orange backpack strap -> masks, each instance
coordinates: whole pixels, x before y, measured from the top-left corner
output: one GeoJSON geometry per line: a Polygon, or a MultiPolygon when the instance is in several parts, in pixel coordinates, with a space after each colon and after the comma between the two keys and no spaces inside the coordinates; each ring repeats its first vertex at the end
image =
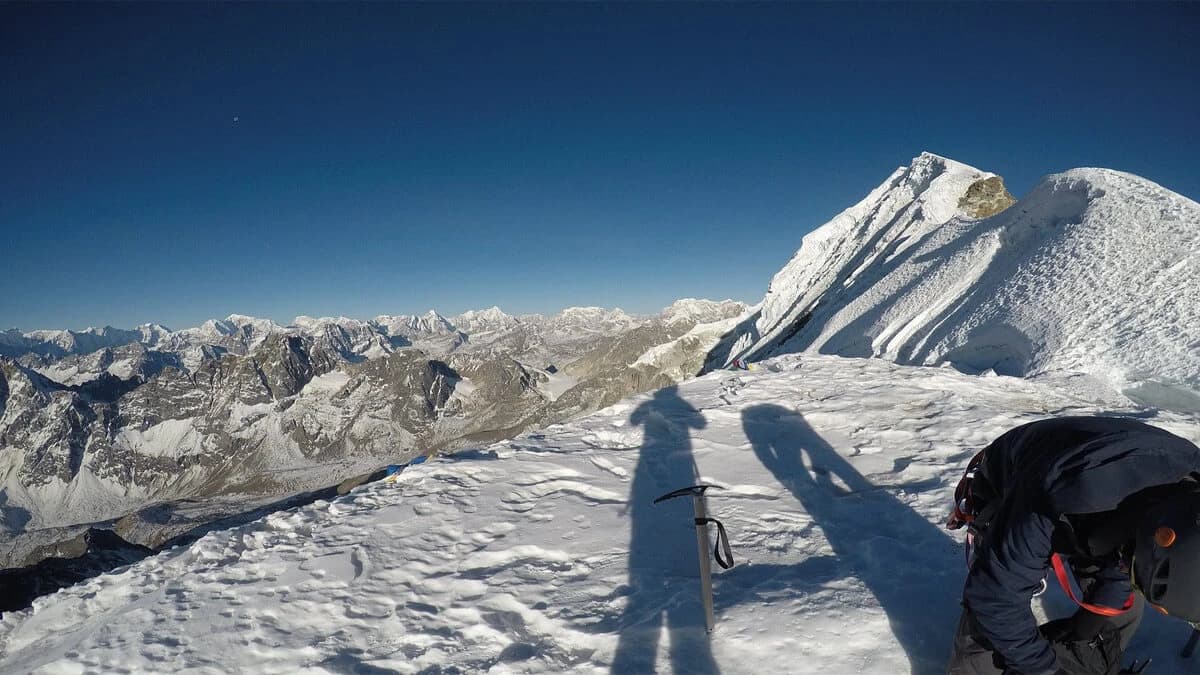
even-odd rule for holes
{"type": "Polygon", "coordinates": [[[1120,609],[1092,604],[1083,602],[1074,589],[1073,578],[1059,553],[1054,553],[1050,558],[1059,583],[1068,597],[1081,607],[1095,614],[1111,617],[1123,614],[1133,608],[1136,598],[1133,591],[1120,609]]]}

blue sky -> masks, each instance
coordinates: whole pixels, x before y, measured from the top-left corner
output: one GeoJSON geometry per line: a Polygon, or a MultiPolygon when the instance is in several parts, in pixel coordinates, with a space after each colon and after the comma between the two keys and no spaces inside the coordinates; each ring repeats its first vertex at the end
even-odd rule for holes
{"type": "Polygon", "coordinates": [[[1046,174],[1078,166],[1105,166],[1140,174],[1194,199],[1200,198],[1200,48],[1194,38],[1200,5],[976,4],[345,5],[255,4],[37,5],[8,3],[0,8],[0,328],[129,326],[154,320],[177,329],[236,312],[287,321],[297,314],[367,317],[437,308],[447,314],[496,304],[513,313],[592,304],[649,312],[684,296],[757,300],[807,232],[857,200],[924,149],[1000,174],[1019,197],[1046,174]]]}

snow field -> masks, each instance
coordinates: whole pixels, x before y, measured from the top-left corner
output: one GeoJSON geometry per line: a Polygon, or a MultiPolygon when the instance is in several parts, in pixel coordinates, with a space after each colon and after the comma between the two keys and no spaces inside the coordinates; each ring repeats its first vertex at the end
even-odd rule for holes
{"type": "MultiPolygon", "coordinates": [[[[901,367],[879,360],[787,355],[750,372],[717,372],[515,440],[408,468],[394,483],[369,484],[344,497],[269,516],[248,526],[210,534],[196,542],[36,601],[33,608],[0,618],[0,672],[502,673],[932,673],[944,670],[965,572],[960,541],[941,527],[955,482],[974,451],[1014,425],[1051,415],[1137,411],[1119,400],[1081,398],[1053,381],[966,376],[949,369],[901,367]],[[728,528],[737,564],[732,570],[714,570],[717,630],[706,639],[698,592],[695,536],[688,499],[652,505],[653,497],[698,481],[724,486],[709,493],[709,511],[728,528]]],[[[1148,616],[1130,653],[1155,658],[1155,673],[1190,672],[1198,665],[1176,657],[1189,629],[1160,616],[1148,616]]],[[[1159,412],[1150,421],[1194,440],[1200,439],[1200,420],[1159,412]]]]}

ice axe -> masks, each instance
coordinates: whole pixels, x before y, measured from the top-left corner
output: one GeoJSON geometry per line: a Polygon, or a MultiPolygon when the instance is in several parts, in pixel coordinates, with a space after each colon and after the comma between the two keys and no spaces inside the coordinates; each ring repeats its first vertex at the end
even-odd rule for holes
{"type": "Polygon", "coordinates": [[[711,522],[718,527],[718,543],[713,549],[713,554],[722,569],[730,569],[734,563],[731,549],[724,526],[720,521],[707,516],[705,501],[705,491],[710,488],[723,489],[719,486],[701,484],[674,490],[655,499],[654,504],[675,498],[689,495],[693,496],[694,512],[694,523],[696,528],[700,567],[701,592],[705,610],[706,630],[711,634],[715,625],[711,576],[711,565],[708,552],[710,544],[708,526],[711,522]]]}

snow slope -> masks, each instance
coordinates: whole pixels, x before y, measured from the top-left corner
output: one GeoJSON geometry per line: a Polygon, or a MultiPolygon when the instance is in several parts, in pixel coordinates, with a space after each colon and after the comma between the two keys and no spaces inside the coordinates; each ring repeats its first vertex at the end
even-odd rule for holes
{"type": "MultiPolygon", "coordinates": [[[[274,514],[245,527],[209,534],[200,540],[36,601],[33,608],[0,618],[0,672],[379,673],[646,673],[861,673],[942,672],[957,614],[957,598],[965,573],[959,541],[940,527],[954,482],[973,451],[1016,424],[1053,414],[1134,413],[1193,440],[1200,440],[1200,419],[1072,396],[1057,382],[965,375],[947,368],[901,367],[883,360],[791,355],[768,361],[752,372],[717,372],[534,434],[407,469],[396,482],[368,485],[343,498],[274,514]],[[717,631],[705,639],[698,600],[696,551],[689,504],[681,500],[651,505],[662,492],[701,481],[725,486],[709,498],[710,511],[728,527],[738,565],[715,576],[717,631]]],[[[1189,627],[1150,613],[1131,653],[1155,658],[1155,673],[1196,672],[1200,664],[1177,657],[1189,627]]],[[[1052,596],[1040,611],[1053,617],[1071,610],[1052,596]]]]}
{"type": "Polygon", "coordinates": [[[773,278],[760,312],[742,325],[715,354],[717,367],[737,357],[754,359],[798,351],[885,358],[906,364],[952,364],[974,372],[992,369],[1006,375],[1035,376],[1050,372],[1080,372],[1149,404],[1186,411],[1200,411],[1200,205],[1138,176],[1105,169],[1077,169],[1047,177],[1025,198],[992,217],[977,218],[979,189],[991,175],[927,152],[899,170],[861,202],[806,236],[796,256],[773,278]]]}

